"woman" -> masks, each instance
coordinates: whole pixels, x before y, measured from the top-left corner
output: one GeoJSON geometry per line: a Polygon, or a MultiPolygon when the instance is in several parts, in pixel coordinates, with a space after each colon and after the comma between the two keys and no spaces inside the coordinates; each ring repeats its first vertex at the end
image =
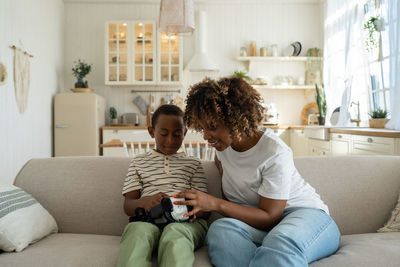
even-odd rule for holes
{"type": "Polygon", "coordinates": [[[211,225],[206,238],[212,265],[218,266],[308,266],[308,263],[330,255],[336,251],[340,242],[340,233],[336,224],[329,215],[328,208],[309,184],[304,181],[294,166],[292,152],[270,129],[262,130],[258,128],[263,116],[263,108],[260,103],[261,98],[257,91],[240,78],[223,78],[217,81],[207,79],[191,87],[186,100],[185,119],[188,127],[203,132],[204,138],[217,150],[215,160],[222,178],[223,200],[199,191],[187,190],[177,195],[188,199],[177,204],[193,205],[193,210],[186,215],[190,216],[202,211],[215,211],[226,217],[216,221],[211,225]]]}

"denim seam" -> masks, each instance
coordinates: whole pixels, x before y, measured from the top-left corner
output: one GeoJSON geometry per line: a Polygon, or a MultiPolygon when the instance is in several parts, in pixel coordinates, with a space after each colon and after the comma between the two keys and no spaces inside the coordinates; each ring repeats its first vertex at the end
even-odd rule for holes
{"type": "Polygon", "coordinates": [[[333,222],[333,221],[334,220],[330,219],[329,223],[325,225],[324,224],[324,228],[323,226],[319,232],[314,235],[312,239],[308,242],[307,243],[304,249],[305,250],[307,250],[311,245],[312,244],[320,237],[321,233],[327,229],[333,222]]]}

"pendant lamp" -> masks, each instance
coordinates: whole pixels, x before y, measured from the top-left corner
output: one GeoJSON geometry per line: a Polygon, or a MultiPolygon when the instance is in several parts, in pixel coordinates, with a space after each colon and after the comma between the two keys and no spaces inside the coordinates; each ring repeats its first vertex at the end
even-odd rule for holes
{"type": "Polygon", "coordinates": [[[194,0],[161,0],[160,8],[159,25],[159,29],[162,33],[171,34],[187,34],[191,33],[195,30],[194,7],[194,0]]]}

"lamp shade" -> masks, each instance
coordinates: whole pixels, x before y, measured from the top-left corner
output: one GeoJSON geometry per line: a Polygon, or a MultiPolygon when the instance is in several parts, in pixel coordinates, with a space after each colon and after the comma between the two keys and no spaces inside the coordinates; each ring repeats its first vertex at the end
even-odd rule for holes
{"type": "Polygon", "coordinates": [[[169,34],[174,34],[191,33],[195,30],[194,7],[194,0],[161,0],[160,8],[159,25],[159,30],[164,33],[169,34]]]}

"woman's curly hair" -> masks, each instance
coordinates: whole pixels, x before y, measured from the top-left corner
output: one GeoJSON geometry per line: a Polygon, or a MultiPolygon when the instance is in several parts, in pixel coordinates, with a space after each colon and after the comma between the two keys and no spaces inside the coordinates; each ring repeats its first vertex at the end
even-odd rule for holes
{"type": "Polygon", "coordinates": [[[216,122],[222,122],[232,135],[240,140],[243,136],[253,136],[263,118],[263,106],[261,105],[262,99],[259,93],[251,86],[241,78],[231,77],[218,79],[218,81],[206,78],[201,82],[190,87],[186,100],[185,116],[184,118],[188,127],[201,132],[200,121],[203,125],[214,126],[216,122]]]}

